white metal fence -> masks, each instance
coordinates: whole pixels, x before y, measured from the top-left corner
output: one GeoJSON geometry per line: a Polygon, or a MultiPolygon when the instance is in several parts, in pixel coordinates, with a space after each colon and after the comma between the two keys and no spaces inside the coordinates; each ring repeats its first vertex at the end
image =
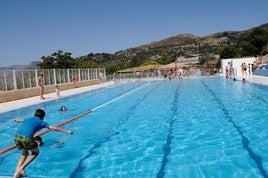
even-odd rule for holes
{"type": "MultiPolygon", "coordinates": [[[[115,76],[111,75],[107,75],[106,78],[108,80],[113,80],[116,76],[116,79],[125,79],[140,78],[144,78],[161,77],[159,78],[168,77],[170,69],[166,68],[168,69],[157,70],[145,71],[140,71],[138,77],[136,71],[125,73],[120,73],[120,72],[115,76]]],[[[195,69],[192,69],[181,71],[181,77],[185,78],[192,77],[199,77],[211,75],[218,75],[222,73],[217,69],[216,68],[216,73],[214,73],[214,69],[213,68],[203,69],[193,68],[195,69]]],[[[174,76],[171,77],[174,78],[174,76]]]]}
{"type": "Polygon", "coordinates": [[[24,89],[29,88],[33,88],[38,86],[38,77],[40,73],[43,73],[44,79],[44,84],[47,85],[53,85],[72,82],[71,78],[73,74],[77,77],[77,81],[83,81],[96,79],[100,78],[102,79],[106,79],[106,73],[104,68],[85,68],[81,69],[33,69],[11,70],[0,70],[0,91],[7,91],[24,89]]]}

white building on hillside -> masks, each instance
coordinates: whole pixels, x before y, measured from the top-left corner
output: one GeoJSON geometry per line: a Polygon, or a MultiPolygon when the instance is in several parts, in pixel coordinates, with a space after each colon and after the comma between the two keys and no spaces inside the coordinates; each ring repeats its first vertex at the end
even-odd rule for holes
{"type": "MultiPolygon", "coordinates": [[[[201,58],[202,58],[202,54],[190,54],[192,55],[182,56],[177,58],[177,62],[182,63],[192,64],[196,64],[199,63],[201,58]]],[[[221,57],[218,55],[209,54],[209,56],[215,58],[215,59],[219,59],[221,57]]]]}

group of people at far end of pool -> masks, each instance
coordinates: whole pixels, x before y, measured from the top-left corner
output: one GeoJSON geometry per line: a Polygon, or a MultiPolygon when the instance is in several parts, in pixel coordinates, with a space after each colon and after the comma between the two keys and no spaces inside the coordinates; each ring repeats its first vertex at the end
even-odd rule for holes
{"type": "MultiPolygon", "coordinates": [[[[225,77],[228,78],[233,78],[234,82],[235,81],[237,80],[235,71],[233,66],[229,61],[228,64],[226,66],[225,73],[225,77]]],[[[246,78],[247,72],[246,74],[247,66],[245,63],[242,63],[241,67],[242,75],[242,81],[243,83],[246,82],[246,78]]],[[[250,63],[249,66],[252,66],[250,70],[249,71],[249,75],[253,74],[253,72],[255,68],[254,66],[256,65],[255,62],[254,60],[254,63],[251,65],[250,63]]]]}
{"type": "MultiPolygon", "coordinates": [[[[73,130],[65,130],[57,126],[52,126],[48,123],[44,121],[45,113],[45,111],[41,109],[37,109],[34,114],[34,117],[29,118],[25,119],[15,119],[16,124],[17,123],[22,123],[19,127],[15,133],[14,140],[16,145],[21,152],[21,156],[18,161],[14,175],[13,178],[26,177],[27,175],[24,169],[34,160],[35,160],[39,153],[39,149],[38,147],[43,145],[42,138],[39,136],[35,137],[34,135],[40,130],[44,128],[46,128],[61,132],[68,134],[73,134],[73,130]],[[31,155],[29,155],[29,151],[31,151],[31,155]]],[[[66,111],[66,107],[63,106],[65,109],[66,111]]]]}

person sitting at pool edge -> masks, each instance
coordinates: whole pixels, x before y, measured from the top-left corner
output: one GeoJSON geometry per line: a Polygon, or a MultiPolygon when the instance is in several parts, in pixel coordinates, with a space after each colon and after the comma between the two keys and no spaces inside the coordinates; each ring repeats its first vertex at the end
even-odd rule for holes
{"type": "Polygon", "coordinates": [[[68,109],[64,106],[61,106],[60,110],[62,111],[66,111],[68,109]]]}
{"type": "Polygon", "coordinates": [[[15,133],[14,140],[16,145],[21,152],[22,154],[18,161],[16,169],[13,177],[16,178],[23,176],[27,176],[25,169],[38,155],[39,154],[39,150],[38,146],[33,137],[35,134],[37,132],[43,128],[46,128],[54,130],[68,134],[72,134],[74,133],[70,130],[65,130],[57,126],[52,126],[46,122],[44,120],[43,122],[45,115],[45,111],[41,109],[37,109],[35,112],[34,117],[25,119],[15,119],[16,124],[17,123],[22,123],[15,133]],[[31,154],[28,158],[29,152],[30,150],[31,154]]]}

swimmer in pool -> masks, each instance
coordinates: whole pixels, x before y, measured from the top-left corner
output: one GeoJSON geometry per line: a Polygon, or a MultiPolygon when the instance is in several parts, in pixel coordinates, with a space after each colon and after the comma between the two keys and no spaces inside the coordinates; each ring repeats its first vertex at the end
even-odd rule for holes
{"type": "Polygon", "coordinates": [[[68,109],[64,106],[61,106],[60,110],[62,111],[66,111],[68,109]]]}

